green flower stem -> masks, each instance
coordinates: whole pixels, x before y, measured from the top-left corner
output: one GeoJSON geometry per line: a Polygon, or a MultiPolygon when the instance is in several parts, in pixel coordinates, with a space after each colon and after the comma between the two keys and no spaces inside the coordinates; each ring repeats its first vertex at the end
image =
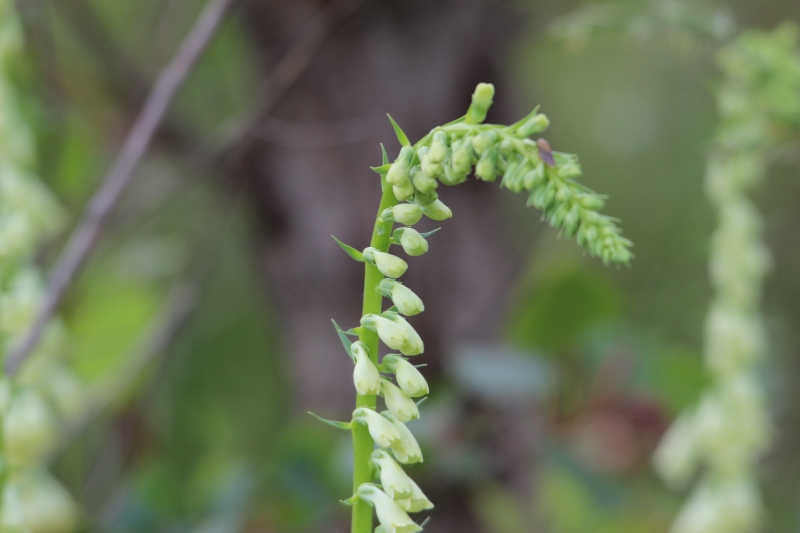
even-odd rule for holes
{"type": "MultiPolygon", "coordinates": [[[[368,483],[374,481],[370,460],[375,445],[365,424],[353,424],[352,431],[354,460],[353,475],[353,493],[355,494],[362,483],[368,483]]],[[[375,290],[384,277],[373,264],[365,262],[365,277],[362,315],[381,313],[383,296],[375,290]]],[[[383,233],[378,233],[378,218],[385,209],[390,208],[398,203],[392,191],[392,187],[386,184],[384,175],[380,179],[383,191],[371,240],[370,246],[382,252],[387,252],[390,245],[391,231],[391,224],[385,223],[383,233]]],[[[366,501],[357,501],[352,508],[352,533],[373,533],[372,508],[366,501]]],[[[359,339],[367,348],[370,357],[377,366],[378,363],[379,338],[376,332],[361,328],[359,339]]],[[[376,408],[376,395],[357,395],[356,407],[376,408]]]]}

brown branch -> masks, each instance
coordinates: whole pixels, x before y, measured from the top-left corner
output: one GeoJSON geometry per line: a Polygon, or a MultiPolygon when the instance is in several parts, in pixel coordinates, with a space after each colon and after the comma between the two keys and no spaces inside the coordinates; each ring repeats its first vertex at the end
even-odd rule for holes
{"type": "Polygon", "coordinates": [[[46,326],[73,280],[93,248],[104,223],[119,200],[122,193],[131,180],[138,165],[150,144],[174,96],[210,40],[228,8],[235,0],[209,0],[194,26],[184,39],[172,60],[161,72],[111,168],[102,181],[53,269],[44,303],[32,325],[19,344],[14,348],[5,364],[5,372],[10,375],[14,375],[36,346],[46,326]]]}

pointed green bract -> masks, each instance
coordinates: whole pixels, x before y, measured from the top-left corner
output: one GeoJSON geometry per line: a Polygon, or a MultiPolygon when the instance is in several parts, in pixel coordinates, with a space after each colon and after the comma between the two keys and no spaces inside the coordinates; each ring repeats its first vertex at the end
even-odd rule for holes
{"type": "Polygon", "coordinates": [[[410,146],[411,144],[407,136],[391,116],[387,114],[387,115],[392,125],[399,142],[400,142],[401,146],[410,146]]]}
{"type": "Polygon", "coordinates": [[[326,424],[341,430],[348,430],[348,431],[352,429],[352,424],[347,422],[334,421],[323,418],[309,411],[308,414],[320,421],[326,424]]]}
{"type": "Polygon", "coordinates": [[[360,252],[354,248],[347,245],[342,242],[332,235],[332,236],[336,242],[348,255],[354,259],[359,262],[364,262],[364,258],[361,252],[360,252]]]}

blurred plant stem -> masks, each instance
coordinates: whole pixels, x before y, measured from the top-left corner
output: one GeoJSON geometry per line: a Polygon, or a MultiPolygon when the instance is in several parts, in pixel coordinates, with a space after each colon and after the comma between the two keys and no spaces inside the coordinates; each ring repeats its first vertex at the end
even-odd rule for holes
{"type": "MultiPolygon", "coordinates": [[[[356,494],[361,484],[373,482],[372,467],[369,462],[375,445],[365,424],[352,424],[353,450],[353,493],[356,494]]],[[[384,174],[381,178],[382,195],[373,230],[370,246],[382,252],[387,252],[390,245],[391,223],[380,223],[380,214],[398,203],[390,185],[386,183],[384,174]],[[383,227],[383,233],[378,233],[378,227],[383,227]]],[[[365,262],[365,276],[362,315],[374,314],[379,315],[382,311],[383,296],[375,289],[384,277],[377,267],[369,262],[365,262]]],[[[360,500],[353,505],[351,529],[351,533],[372,533],[372,506],[366,501],[360,500]]],[[[370,358],[377,367],[378,364],[379,339],[377,332],[360,327],[359,340],[365,344],[370,358]]],[[[357,395],[356,407],[376,408],[376,395],[357,395]]]]}

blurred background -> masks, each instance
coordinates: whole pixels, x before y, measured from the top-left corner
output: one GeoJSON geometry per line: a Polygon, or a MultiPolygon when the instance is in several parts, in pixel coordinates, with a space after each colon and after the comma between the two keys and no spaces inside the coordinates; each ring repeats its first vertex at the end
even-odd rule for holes
{"type": "MultiPolygon", "coordinates": [[[[363,270],[338,249],[330,234],[359,249],[367,245],[381,190],[369,166],[380,163],[380,142],[393,158],[400,147],[384,114],[390,112],[414,142],[433,127],[464,114],[476,82],[494,82],[497,92],[488,122],[512,123],[538,104],[553,124],[545,135],[555,150],[580,154],[586,185],[610,197],[604,212],[619,218],[637,256],[630,268],[607,268],[541,222],[522,197],[474,180],[439,193],[454,214],[402,280],[425,300],[426,313],[410,320],[424,338],[432,395],[414,429],[427,457],[414,476],[437,507],[427,531],[435,533],[665,533],[685,494],[668,491],[652,472],[651,452],[674,416],[695,403],[707,379],[701,360],[702,326],[711,293],[705,265],[714,216],[703,195],[704,160],[715,123],[715,51],[741,28],[771,29],[785,20],[800,22],[800,3],[790,0],[707,2],[599,2],[588,8],[579,1],[243,0],[235,4],[172,106],[146,158],[61,310],[69,334],[63,359],[97,395],[52,454],[53,471],[85,509],[84,531],[309,533],[347,531],[350,511],[337,502],[350,494],[349,436],[311,420],[308,410],[330,419],[348,419],[353,403],[351,368],[329,319],[351,328],[359,319],[363,270]],[[619,18],[592,26],[597,10],[611,7],[619,18]]],[[[40,174],[70,214],[66,231],[43,248],[39,264],[48,269],[111,162],[156,77],[203,8],[199,0],[19,0],[27,42],[22,98],[36,131],[40,174]]],[[[769,519],[764,531],[787,533],[800,527],[800,280],[798,149],[774,166],[755,200],[766,218],[765,237],[776,259],[763,298],[771,352],[763,372],[778,431],[761,470],[769,519]]]]}

